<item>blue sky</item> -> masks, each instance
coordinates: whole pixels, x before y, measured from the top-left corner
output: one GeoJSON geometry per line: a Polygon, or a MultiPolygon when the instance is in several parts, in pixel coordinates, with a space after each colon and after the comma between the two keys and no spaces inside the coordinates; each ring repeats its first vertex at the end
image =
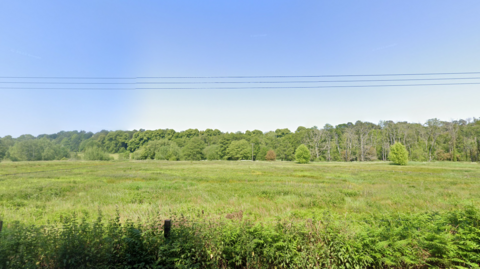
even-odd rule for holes
{"type": "MultiPolygon", "coordinates": [[[[0,77],[102,77],[320,75],[404,73],[458,72],[480,71],[480,15],[480,1],[221,1],[17,1],[3,0],[0,4],[0,77]]],[[[150,129],[169,128],[178,130],[216,128],[226,131],[242,131],[256,129],[267,131],[286,127],[294,130],[298,126],[320,126],[358,120],[376,122],[383,120],[422,122],[433,117],[448,120],[480,116],[480,85],[308,89],[214,89],[117,91],[41,90],[13,89],[22,85],[3,83],[0,90],[0,136],[11,135],[52,133],[64,130],[83,130],[90,131],[145,128],[150,129]]],[[[40,80],[20,80],[0,78],[0,82],[25,81],[36,82],[40,80]]]]}

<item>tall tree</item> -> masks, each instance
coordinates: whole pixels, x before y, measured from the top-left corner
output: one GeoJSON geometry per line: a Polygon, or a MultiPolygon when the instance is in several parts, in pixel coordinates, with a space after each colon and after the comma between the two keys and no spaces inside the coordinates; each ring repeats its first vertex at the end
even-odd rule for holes
{"type": "Polygon", "coordinates": [[[226,158],[230,160],[250,160],[251,158],[251,150],[250,145],[247,141],[243,139],[244,140],[233,141],[228,148],[226,158]]]}
{"type": "Polygon", "coordinates": [[[321,130],[315,127],[310,129],[305,133],[305,134],[303,142],[307,147],[311,149],[311,153],[315,156],[315,160],[320,158],[321,150],[321,143],[323,140],[325,136],[325,132],[322,128],[321,130]]]}
{"type": "Polygon", "coordinates": [[[203,154],[203,150],[204,150],[206,146],[204,142],[198,137],[193,137],[186,145],[183,149],[183,157],[187,160],[192,160],[196,161],[201,160],[204,158],[203,154]]]}
{"type": "Polygon", "coordinates": [[[430,145],[429,148],[429,161],[431,161],[433,157],[432,155],[433,149],[434,151],[436,141],[439,135],[443,132],[442,128],[443,126],[442,122],[439,119],[436,118],[427,120],[426,124],[425,124],[428,129],[430,145]]]}
{"type": "Polygon", "coordinates": [[[447,122],[446,125],[447,129],[451,139],[450,142],[450,147],[451,161],[457,161],[456,152],[456,143],[458,135],[459,130],[459,126],[457,121],[453,121],[451,122],[447,122]]]}

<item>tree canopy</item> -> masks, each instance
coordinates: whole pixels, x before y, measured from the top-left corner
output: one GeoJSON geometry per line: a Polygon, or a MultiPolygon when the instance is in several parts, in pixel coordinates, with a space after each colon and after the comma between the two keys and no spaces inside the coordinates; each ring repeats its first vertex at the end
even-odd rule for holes
{"type": "Polygon", "coordinates": [[[186,161],[187,160],[191,160],[195,161],[202,160],[203,158],[203,151],[205,148],[205,143],[198,137],[192,137],[194,138],[190,139],[183,149],[183,155],[186,161]]]}
{"type": "Polygon", "coordinates": [[[228,147],[227,152],[226,158],[229,160],[246,160],[251,159],[251,152],[250,145],[246,140],[242,139],[243,140],[235,141],[231,142],[230,146],[228,147]]]}
{"type": "Polygon", "coordinates": [[[470,120],[443,121],[436,119],[430,119],[423,124],[417,123],[382,121],[377,124],[359,121],[335,125],[326,124],[323,128],[315,126],[311,128],[300,126],[294,132],[284,127],[274,131],[264,132],[257,130],[241,132],[222,132],[216,129],[175,131],[170,129],[124,131],[120,130],[109,131],[105,130],[95,133],[83,131],[62,131],[55,134],[43,134],[36,137],[28,134],[15,138],[8,136],[0,138],[0,160],[5,159],[16,161],[43,160],[55,160],[69,157],[70,153],[83,152],[90,148],[97,148],[106,153],[119,153],[123,156],[131,156],[136,159],[181,160],[251,160],[253,148],[253,160],[266,160],[267,150],[274,150],[277,158],[284,161],[292,161],[296,159],[296,150],[302,143],[309,151],[311,161],[388,161],[392,146],[398,142],[402,143],[408,153],[408,161],[480,161],[480,119],[475,118],[470,120]]]}

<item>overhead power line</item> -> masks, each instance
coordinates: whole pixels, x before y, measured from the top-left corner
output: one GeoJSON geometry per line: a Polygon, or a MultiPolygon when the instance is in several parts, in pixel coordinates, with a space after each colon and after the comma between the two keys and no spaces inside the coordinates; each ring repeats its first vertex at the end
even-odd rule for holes
{"type": "Polygon", "coordinates": [[[25,90],[29,89],[42,90],[124,90],[128,91],[143,90],[205,90],[228,89],[309,89],[332,88],[357,88],[380,87],[402,87],[425,86],[438,86],[461,85],[480,85],[480,83],[439,83],[437,84],[398,84],[376,85],[339,85],[317,86],[290,86],[286,87],[282,86],[269,86],[265,87],[261,86],[245,87],[186,87],[179,88],[177,87],[171,88],[167,88],[163,87],[159,88],[97,88],[50,88],[42,87],[44,88],[32,87],[0,87],[0,89],[18,89],[25,90]]]}
{"type": "Polygon", "coordinates": [[[447,75],[465,75],[480,74],[480,72],[451,72],[449,73],[411,73],[389,74],[356,74],[334,75],[285,75],[263,76],[147,76],[125,77],[73,77],[51,76],[52,77],[44,76],[1,76],[0,79],[116,79],[120,80],[147,79],[212,79],[249,78],[309,78],[332,77],[372,77],[395,76],[424,76],[447,75]]]}
{"type": "Polygon", "coordinates": [[[385,87],[413,87],[479,85],[480,83],[472,80],[480,80],[480,76],[465,76],[475,74],[480,74],[480,72],[454,72],[450,73],[421,73],[399,74],[375,74],[341,75],[295,76],[246,76],[172,77],[38,77],[19,77],[0,77],[0,89],[7,90],[54,90],[111,91],[160,90],[184,90],[251,89],[311,89],[334,88],[362,88],[385,87]],[[335,80],[329,79],[316,80],[312,78],[339,78],[342,77],[364,77],[368,79],[339,79],[335,80]],[[70,87],[66,85],[85,85],[83,87],[70,87]],[[97,81],[108,79],[121,81],[97,81]],[[65,85],[53,88],[49,85],[65,85]],[[430,81],[439,81],[439,83],[427,83],[430,81]],[[208,80],[198,80],[190,81],[194,79],[210,79],[208,80]],[[287,78],[301,78],[296,80],[287,78]],[[402,82],[411,82],[406,84],[402,82]]]}
{"type": "Polygon", "coordinates": [[[169,85],[178,84],[278,84],[301,83],[340,83],[363,82],[390,82],[413,81],[428,81],[451,80],[475,80],[480,79],[480,77],[469,77],[465,78],[431,78],[409,79],[394,79],[366,80],[327,80],[317,81],[313,80],[309,81],[215,81],[207,82],[203,81],[197,82],[29,82],[12,81],[2,82],[0,80],[0,84],[20,84],[59,85],[134,85],[145,84],[145,85],[152,84],[171,84],[169,85]]]}

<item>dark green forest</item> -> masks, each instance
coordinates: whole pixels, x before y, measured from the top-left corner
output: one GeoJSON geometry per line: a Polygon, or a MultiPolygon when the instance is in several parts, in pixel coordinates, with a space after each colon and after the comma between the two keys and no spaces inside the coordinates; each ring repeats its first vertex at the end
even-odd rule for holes
{"type": "Polygon", "coordinates": [[[96,133],[81,131],[62,131],[55,134],[34,136],[30,135],[23,135],[17,138],[6,136],[0,139],[0,160],[23,161],[78,159],[82,157],[87,160],[109,160],[109,153],[119,153],[120,158],[142,160],[151,159],[175,161],[180,160],[251,160],[253,155],[253,160],[265,160],[268,151],[273,149],[277,160],[288,161],[294,160],[295,149],[303,143],[310,149],[312,161],[363,161],[388,160],[390,146],[397,142],[404,144],[412,161],[480,161],[480,118],[472,120],[444,121],[437,119],[430,119],[425,124],[404,122],[382,121],[377,124],[359,121],[334,126],[327,124],[321,129],[315,126],[311,128],[299,127],[293,131],[285,128],[267,132],[257,130],[232,133],[209,129],[203,130],[193,129],[177,132],[171,129],[120,131],[111,131],[103,130],[96,133]]]}

